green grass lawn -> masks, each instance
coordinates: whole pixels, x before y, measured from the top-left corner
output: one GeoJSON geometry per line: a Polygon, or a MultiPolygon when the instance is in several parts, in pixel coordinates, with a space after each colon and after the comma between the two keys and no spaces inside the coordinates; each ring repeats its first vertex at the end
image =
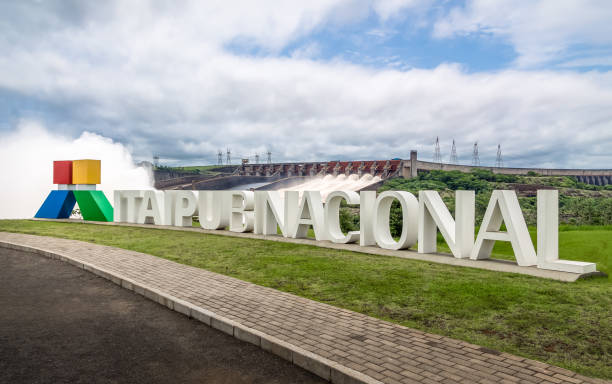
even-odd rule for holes
{"type": "MultiPolygon", "coordinates": [[[[559,257],[562,259],[597,263],[597,270],[605,273],[609,275],[612,271],[612,226],[580,226],[562,225],[559,229],[559,257]]],[[[496,259],[515,260],[512,248],[510,242],[497,242],[492,253],[492,258],[496,259]]],[[[438,234],[439,251],[442,252],[450,253],[450,250],[443,241],[442,235],[438,234]]],[[[528,227],[533,243],[537,251],[537,233],[535,227],[528,227]]],[[[478,227],[475,232],[478,233],[478,227]]]]}
{"type": "MultiPolygon", "coordinates": [[[[607,277],[588,278],[571,284],[526,276],[445,265],[427,262],[325,249],[313,246],[158,229],[17,220],[0,220],[0,230],[76,239],[148,253],[181,263],[202,268],[415,328],[451,337],[560,366],[591,376],[612,379],[612,284],[607,277]]],[[[610,271],[612,252],[610,245],[612,227],[590,227],[582,229],[563,227],[559,237],[562,258],[597,262],[599,270],[610,271]]],[[[508,247],[500,246],[495,249],[496,257],[509,257],[508,247]]]]}

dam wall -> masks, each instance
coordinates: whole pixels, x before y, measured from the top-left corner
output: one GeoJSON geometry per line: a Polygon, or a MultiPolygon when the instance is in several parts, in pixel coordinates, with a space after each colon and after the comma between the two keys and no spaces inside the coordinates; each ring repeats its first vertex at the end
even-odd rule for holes
{"type": "Polygon", "coordinates": [[[525,168],[503,167],[477,166],[453,164],[440,163],[417,160],[416,155],[416,151],[411,151],[411,160],[403,160],[401,168],[401,176],[405,178],[415,177],[419,171],[443,170],[446,171],[458,171],[467,173],[478,169],[491,171],[496,174],[519,175],[526,175],[532,172],[542,176],[568,176],[575,177],[578,181],[589,184],[602,186],[612,184],[612,169],[565,169],[543,168],[525,168]]]}
{"type": "Polygon", "coordinates": [[[218,176],[174,173],[166,171],[155,171],[155,187],[159,189],[183,189],[206,190],[234,189],[241,186],[247,189],[278,190],[292,188],[307,182],[311,179],[330,175],[336,177],[346,176],[352,180],[360,180],[367,175],[378,178],[376,182],[372,182],[367,188],[374,188],[390,178],[397,177],[411,178],[418,176],[419,172],[428,172],[434,170],[457,171],[468,173],[477,169],[490,171],[497,174],[518,175],[526,175],[532,172],[542,176],[571,176],[584,183],[601,186],[612,184],[612,169],[576,169],[530,168],[480,166],[441,163],[418,160],[416,151],[411,151],[409,159],[308,162],[257,164],[244,164],[236,166],[220,166],[218,170],[223,172],[218,176]]]}

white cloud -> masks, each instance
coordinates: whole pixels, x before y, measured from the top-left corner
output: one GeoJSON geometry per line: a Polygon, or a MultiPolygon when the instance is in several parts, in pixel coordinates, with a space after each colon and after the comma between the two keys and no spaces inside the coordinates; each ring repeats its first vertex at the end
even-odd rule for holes
{"type": "Polygon", "coordinates": [[[608,67],[612,67],[612,56],[600,56],[596,57],[592,57],[573,59],[568,60],[559,64],[560,67],[569,68],[599,67],[601,66],[608,67]]]}
{"type": "Polygon", "coordinates": [[[386,20],[395,16],[403,10],[410,8],[422,7],[431,2],[427,0],[378,0],[373,2],[372,7],[382,20],[386,20]]]}
{"type": "MultiPolygon", "coordinates": [[[[223,49],[223,44],[241,35],[274,49],[337,15],[340,3],[306,9],[277,11],[248,9],[247,2],[239,15],[212,7],[205,12],[197,8],[175,9],[154,9],[144,2],[137,9],[113,9],[90,16],[83,10],[78,22],[56,24],[37,39],[0,40],[0,88],[42,102],[52,111],[55,106],[62,106],[62,115],[54,118],[65,131],[76,135],[86,128],[131,144],[139,157],[156,153],[165,158],[216,162],[216,150],[231,147],[234,159],[272,148],[274,160],[327,160],[337,158],[373,158],[408,157],[410,149],[419,149],[426,160],[433,151],[433,139],[438,135],[449,148],[452,138],[457,139],[461,158],[468,163],[472,142],[479,140],[483,162],[493,163],[497,144],[501,143],[507,165],[577,166],[605,167],[612,159],[606,145],[612,142],[612,74],[535,71],[507,71],[469,74],[452,65],[443,65],[431,70],[413,69],[405,71],[365,68],[341,61],[319,62],[311,60],[268,56],[248,57],[234,55],[223,49]],[[284,11],[290,14],[288,20],[276,21],[284,11]]],[[[20,30],[33,28],[27,17],[10,24],[20,30]]]]}
{"type": "Polygon", "coordinates": [[[612,42],[612,3],[606,0],[499,0],[495,1],[481,0],[468,0],[465,7],[455,7],[435,24],[434,35],[441,38],[467,34],[491,34],[508,40],[514,47],[518,54],[517,65],[524,67],[534,66],[562,58],[568,53],[568,49],[576,45],[609,46],[612,42]]]}
{"type": "Polygon", "coordinates": [[[315,42],[310,43],[306,44],[297,48],[292,51],[290,56],[294,59],[314,59],[319,56],[321,52],[321,48],[319,44],[315,42]]]}

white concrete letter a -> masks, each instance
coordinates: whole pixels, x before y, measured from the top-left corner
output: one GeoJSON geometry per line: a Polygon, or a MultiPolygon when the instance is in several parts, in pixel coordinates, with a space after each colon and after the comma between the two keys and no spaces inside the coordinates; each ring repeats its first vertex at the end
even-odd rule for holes
{"type": "Polygon", "coordinates": [[[486,259],[490,257],[495,241],[510,241],[518,264],[520,266],[529,266],[537,264],[537,260],[536,253],[527,228],[515,191],[507,190],[495,190],[492,194],[479,231],[474,247],[470,256],[471,259],[486,259]],[[507,232],[500,232],[502,222],[506,224],[507,232]]]}

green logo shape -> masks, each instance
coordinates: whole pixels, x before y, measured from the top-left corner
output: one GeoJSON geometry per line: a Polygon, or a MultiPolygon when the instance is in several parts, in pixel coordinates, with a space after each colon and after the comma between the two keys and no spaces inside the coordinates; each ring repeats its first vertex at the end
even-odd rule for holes
{"type": "Polygon", "coordinates": [[[109,222],[113,221],[113,208],[102,191],[96,190],[75,190],[73,192],[84,220],[89,221],[105,221],[109,222]]]}

